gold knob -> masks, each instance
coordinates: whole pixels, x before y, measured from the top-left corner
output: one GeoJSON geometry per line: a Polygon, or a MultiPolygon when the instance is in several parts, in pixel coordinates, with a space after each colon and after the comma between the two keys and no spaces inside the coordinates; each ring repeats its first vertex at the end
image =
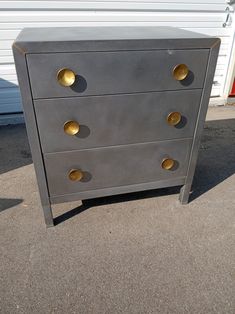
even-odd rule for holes
{"type": "Polygon", "coordinates": [[[64,125],[64,132],[69,135],[73,135],[72,136],[77,134],[79,132],[80,128],[79,123],[78,123],[75,121],[67,121],[64,125]]]}
{"type": "Polygon", "coordinates": [[[187,76],[189,72],[189,71],[188,67],[184,64],[178,64],[180,65],[176,65],[173,70],[173,75],[175,79],[179,81],[184,80],[187,76]]]}
{"type": "Polygon", "coordinates": [[[161,164],[163,169],[167,170],[171,170],[174,166],[175,165],[175,161],[173,159],[169,158],[166,158],[162,160],[162,164],[161,164]]]}
{"type": "Polygon", "coordinates": [[[68,176],[71,181],[81,181],[83,177],[83,172],[81,170],[77,169],[73,169],[69,172],[68,176]]]}
{"type": "Polygon", "coordinates": [[[174,126],[178,124],[179,124],[180,120],[181,122],[181,118],[182,118],[180,113],[178,112],[173,112],[169,113],[167,117],[167,121],[169,125],[174,126]]]}
{"type": "Polygon", "coordinates": [[[60,69],[57,74],[57,79],[59,83],[63,86],[68,87],[73,85],[75,81],[75,74],[72,70],[65,68],[61,69],[60,69]]]}

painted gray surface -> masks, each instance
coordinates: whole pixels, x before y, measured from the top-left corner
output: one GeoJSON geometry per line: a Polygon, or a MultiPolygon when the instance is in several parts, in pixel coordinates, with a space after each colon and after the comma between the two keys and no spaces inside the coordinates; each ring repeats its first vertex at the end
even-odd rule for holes
{"type": "Polygon", "coordinates": [[[27,28],[22,31],[16,39],[15,44],[21,50],[25,53],[66,52],[91,51],[126,50],[139,50],[162,49],[182,49],[205,48],[211,48],[218,39],[207,36],[206,35],[172,27],[100,27],[92,27],[40,28],[27,28]]]}
{"type": "Polygon", "coordinates": [[[26,124],[28,137],[32,154],[38,185],[45,221],[47,226],[53,226],[53,219],[51,207],[49,198],[44,166],[39,138],[37,127],[36,120],[32,98],[29,80],[28,76],[28,72],[25,57],[21,52],[13,46],[13,52],[14,56],[17,75],[19,79],[19,84],[24,111],[24,115],[26,124]]]}
{"type": "Polygon", "coordinates": [[[172,27],[143,27],[139,26],[133,27],[100,27],[98,26],[92,27],[67,27],[45,28],[25,28],[20,34],[16,41],[23,42],[37,43],[40,37],[42,41],[55,43],[60,42],[75,41],[76,43],[82,41],[98,41],[103,40],[108,41],[123,40],[121,39],[130,40],[135,40],[133,39],[142,40],[150,39],[154,40],[161,39],[165,40],[172,39],[186,39],[205,38],[210,39],[211,37],[198,33],[172,27]]]}
{"type": "Polygon", "coordinates": [[[193,50],[175,50],[141,51],[128,51],[73,53],[41,54],[31,54],[27,55],[27,60],[33,97],[34,99],[43,98],[64,97],[94,95],[143,92],[185,89],[202,88],[204,80],[209,50],[207,49],[193,50]],[[76,82],[70,87],[65,87],[60,85],[57,80],[57,72],[63,68],[68,68],[74,71],[76,75],[76,82]],[[182,63],[189,67],[190,72],[186,79],[182,81],[178,81],[174,79],[172,72],[175,66],[182,63]]]}
{"type": "Polygon", "coordinates": [[[186,139],[184,140],[168,141],[162,142],[126,145],[70,152],[45,154],[44,157],[50,196],[57,195],[62,195],[68,193],[74,193],[87,190],[98,189],[149,182],[161,180],[173,179],[185,176],[187,168],[192,139],[186,139]],[[81,169],[84,174],[84,178],[79,182],[69,181],[68,174],[71,169],[81,169]],[[161,164],[163,159],[168,157],[176,160],[176,165],[175,169],[169,171],[162,169],[161,164]]]}
{"type": "MultiPolygon", "coordinates": [[[[136,190],[165,186],[171,186],[175,184],[185,184],[181,191],[180,199],[182,203],[187,203],[195,168],[199,144],[213,78],[220,40],[216,38],[205,37],[199,34],[191,34],[180,30],[168,28],[140,28],[130,30],[129,35],[116,34],[122,29],[113,29],[113,40],[109,39],[108,33],[104,34],[104,39],[91,40],[91,33],[95,37],[100,30],[83,28],[84,36],[87,40],[76,38],[76,29],[70,37],[70,29],[31,30],[23,32],[18,38],[13,45],[17,71],[22,95],[28,133],[46,222],[47,226],[51,226],[53,221],[44,166],[44,158],[46,161],[50,188],[52,193],[60,193],[58,197],[52,196],[52,202],[80,199],[83,194],[90,198],[120,192],[124,193],[136,190]],[[190,89],[203,87],[203,91],[194,134],[192,139],[182,141],[178,140],[154,143],[108,147],[100,149],[42,154],[31,91],[33,89],[35,97],[63,97],[63,101],[71,100],[70,96],[80,96],[109,93],[115,98],[114,93],[130,93],[157,90],[169,93],[166,89],[181,90],[185,92],[190,89]],[[82,55],[82,71],[86,71],[86,89],[74,91],[61,87],[63,94],[56,82],[54,70],[59,66],[69,66],[73,64],[78,65],[78,59],[73,57],[82,55]],[[87,188],[78,188],[65,178],[67,171],[74,167],[79,166],[81,162],[90,167],[90,181],[82,182],[87,188]],[[160,160],[164,154],[171,154],[181,161],[180,166],[175,172],[165,172],[161,169],[156,170],[154,156],[160,160]],[[187,63],[191,71],[191,81],[179,82],[172,81],[171,71],[174,63],[187,63]],[[48,41],[51,35],[46,35],[47,31],[52,33],[56,41],[48,41]],[[168,49],[164,51],[143,51],[152,49],[168,49]],[[28,69],[33,79],[29,82],[28,69]],[[140,172],[136,171],[136,165],[140,165],[140,172]],[[84,50],[88,53],[72,53],[84,50]],[[27,56],[29,56],[29,68],[27,68],[27,56]],[[133,34],[133,40],[126,39],[133,34]],[[120,55],[129,57],[120,59],[120,55]],[[145,39],[141,39],[145,31],[145,39]],[[117,52],[117,50],[125,50],[125,52],[117,52]],[[36,55],[28,55],[36,51],[36,55]],[[64,35],[69,37],[64,41],[64,35]],[[168,150],[161,151],[160,147],[168,150]],[[141,50],[133,52],[127,50],[141,50]],[[106,180],[102,180],[102,173],[106,180]],[[118,56],[113,59],[109,56],[118,56]],[[155,69],[158,63],[160,68],[155,69]],[[208,49],[210,49],[208,62],[208,49]],[[140,149],[147,146],[146,150],[140,149]],[[31,34],[35,34],[33,40],[31,34]],[[65,54],[59,52],[71,52],[65,54]],[[41,51],[45,53],[40,56],[41,51]],[[92,53],[87,51],[96,51],[92,53]]],[[[60,116],[60,109],[56,111],[60,116]]]]}
{"type": "Polygon", "coordinates": [[[196,166],[199,148],[200,142],[206,115],[212,86],[217,60],[219,52],[220,45],[220,41],[218,40],[211,49],[208,62],[206,75],[205,84],[202,96],[199,113],[195,130],[192,148],[191,152],[190,161],[188,166],[187,177],[185,185],[181,188],[180,197],[180,201],[184,204],[188,203],[191,188],[196,166]]]}
{"type": "Polygon", "coordinates": [[[42,148],[43,152],[52,152],[87,148],[143,142],[147,142],[168,139],[175,139],[183,137],[193,137],[194,129],[198,112],[202,90],[188,90],[186,91],[162,92],[139,94],[89,97],[61,99],[34,100],[34,103],[42,148]],[[75,136],[70,136],[65,133],[63,127],[64,123],[69,120],[77,121],[80,125],[80,132],[75,136]],[[169,113],[175,111],[179,111],[182,116],[182,122],[175,126],[171,126],[167,123],[166,119],[169,113]]]}
{"type": "Polygon", "coordinates": [[[70,202],[80,200],[87,200],[99,197],[109,196],[114,195],[125,194],[133,192],[152,190],[162,188],[177,186],[181,186],[185,184],[185,177],[178,177],[176,178],[156,181],[138,184],[134,184],[115,187],[92,190],[88,190],[74,193],[55,196],[50,197],[51,204],[56,204],[66,202],[70,202]]]}

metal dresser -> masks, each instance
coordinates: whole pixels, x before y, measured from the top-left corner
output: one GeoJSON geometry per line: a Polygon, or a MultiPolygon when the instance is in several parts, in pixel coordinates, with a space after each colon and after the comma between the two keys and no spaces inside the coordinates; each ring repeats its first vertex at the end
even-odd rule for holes
{"type": "Polygon", "coordinates": [[[17,38],[13,45],[14,56],[23,103],[25,118],[45,219],[47,227],[54,225],[51,204],[143,190],[175,186],[181,186],[180,199],[181,203],[187,203],[189,196],[197,158],[200,140],[208,104],[220,43],[219,39],[171,27],[84,27],[80,28],[56,28],[24,29],[17,38]]]}

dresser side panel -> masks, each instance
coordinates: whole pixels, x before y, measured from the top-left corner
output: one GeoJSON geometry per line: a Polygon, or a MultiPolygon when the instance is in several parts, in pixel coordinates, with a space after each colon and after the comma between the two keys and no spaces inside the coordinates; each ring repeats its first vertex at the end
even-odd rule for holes
{"type": "Polygon", "coordinates": [[[195,129],[192,147],[190,156],[189,165],[186,178],[185,185],[182,187],[180,195],[180,200],[183,204],[188,202],[189,196],[194,175],[197,162],[198,155],[200,144],[201,137],[203,130],[204,125],[210,97],[215,70],[220,46],[220,40],[218,39],[214,46],[210,50],[205,79],[204,86],[201,99],[198,116],[195,129]]]}
{"type": "Polygon", "coordinates": [[[16,69],[19,83],[25,118],[27,133],[31,150],[35,170],[42,206],[43,206],[45,219],[48,226],[53,224],[52,212],[51,211],[46,178],[43,159],[42,155],[40,142],[37,127],[35,116],[34,108],[31,93],[31,89],[29,81],[26,59],[25,55],[23,51],[19,50],[17,46],[13,44],[13,51],[16,69]]]}

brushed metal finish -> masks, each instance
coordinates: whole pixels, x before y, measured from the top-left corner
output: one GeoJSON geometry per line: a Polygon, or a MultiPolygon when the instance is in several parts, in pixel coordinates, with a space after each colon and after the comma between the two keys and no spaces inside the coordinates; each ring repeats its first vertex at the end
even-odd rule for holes
{"type": "Polygon", "coordinates": [[[202,90],[186,90],[182,91],[161,92],[127,95],[120,95],[58,99],[36,100],[34,102],[42,148],[45,153],[52,152],[116,145],[147,142],[188,137],[193,137],[194,127],[196,122],[202,90]],[[65,134],[62,126],[65,120],[79,121],[80,128],[79,133],[74,136],[69,136],[65,134]],[[167,118],[169,113],[179,111],[182,116],[181,122],[177,126],[168,125],[167,118]]]}
{"type": "Polygon", "coordinates": [[[45,54],[32,54],[26,55],[28,65],[33,97],[34,99],[45,98],[97,95],[143,92],[202,88],[204,81],[205,72],[209,50],[207,49],[196,49],[194,50],[162,50],[140,51],[123,51],[101,52],[45,54]],[[65,88],[59,84],[55,78],[57,71],[65,66],[72,69],[77,75],[74,83],[71,87],[65,88]],[[186,63],[190,69],[189,75],[182,81],[176,81],[172,74],[172,69],[178,64],[182,63],[182,61],[186,63]]]}
{"type": "MultiPolygon", "coordinates": [[[[57,72],[57,79],[60,84],[61,85],[65,87],[69,87],[73,85],[75,81],[75,74],[72,70],[65,68],[61,69],[57,72]]],[[[45,79],[47,79],[46,77],[45,79]]]]}
{"type": "Polygon", "coordinates": [[[180,202],[187,204],[195,169],[199,146],[213,79],[220,43],[219,39],[175,28],[165,27],[81,27],[77,28],[31,28],[23,30],[13,44],[13,49],[19,83],[22,96],[25,117],[46,225],[53,226],[51,203],[108,195],[183,184],[180,195],[180,202]],[[72,69],[76,79],[71,86],[64,87],[57,80],[57,73],[61,68],[72,69]],[[63,125],[67,121],[79,121],[79,132],[73,136],[68,136],[64,131],[63,125]],[[175,79],[172,71],[178,64],[185,64],[189,70],[186,77],[181,80],[175,79]],[[169,113],[178,112],[182,117],[177,125],[169,125],[167,120],[169,113]],[[71,181],[68,175],[71,170],[82,170],[83,177],[78,181],[71,181]],[[162,168],[162,160],[174,158],[174,167],[168,171],[162,168]],[[185,137],[190,139],[179,140],[185,137]]]}
{"type": "Polygon", "coordinates": [[[187,175],[184,186],[181,189],[179,199],[182,204],[187,204],[189,200],[190,193],[196,166],[200,144],[200,140],[204,125],[205,120],[210,97],[215,70],[220,47],[220,39],[217,38],[217,40],[211,48],[207,66],[206,73],[205,83],[202,95],[197,122],[195,128],[195,132],[190,156],[190,160],[188,166],[187,175]]]}
{"type": "Polygon", "coordinates": [[[21,95],[24,111],[24,116],[26,124],[27,133],[33,160],[39,192],[44,217],[47,228],[54,225],[53,216],[46,179],[46,175],[44,165],[42,154],[40,141],[35,117],[33,101],[31,95],[31,89],[30,84],[25,56],[13,45],[13,52],[17,74],[19,80],[19,84],[21,95]]]}
{"type": "Polygon", "coordinates": [[[175,164],[175,161],[171,158],[164,158],[161,164],[162,168],[166,170],[172,170],[175,164]]]}
{"type": "Polygon", "coordinates": [[[180,81],[185,80],[189,73],[189,67],[188,69],[187,65],[183,64],[178,64],[180,65],[175,66],[173,70],[173,75],[176,80],[180,81]]]}
{"type": "Polygon", "coordinates": [[[71,171],[70,169],[68,176],[71,181],[81,181],[83,177],[83,172],[79,169],[72,169],[71,171]]]}
{"type": "Polygon", "coordinates": [[[128,145],[116,146],[103,148],[91,149],[69,152],[44,154],[44,158],[50,195],[51,196],[67,194],[90,190],[99,189],[150,182],[161,180],[176,179],[174,178],[184,177],[186,172],[192,139],[186,139],[180,140],[160,142],[128,145]],[[162,168],[161,163],[164,158],[172,158],[169,156],[174,156],[174,159],[178,161],[174,171],[167,171],[162,168]],[[67,174],[71,169],[82,169],[83,175],[83,179],[77,182],[73,182],[68,179],[67,174]]]}
{"type": "Polygon", "coordinates": [[[68,135],[73,136],[79,133],[80,129],[80,126],[78,122],[74,121],[68,121],[64,123],[64,132],[68,135]]]}
{"type": "Polygon", "coordinates": [[[95,189],[72,193],[73,194],[67,194],[52,196],[50,196],[50,200],[52,204],[55,204],[69,201],[69,202],[73,201],[93,198],[114,195],[128,193],[147,190],[162,188],[174,186],[182,186],[185,182],[185,177],[176,177],[178,178],[170,179],[160,180],[153,182],[148,182],[136,184],[119,186],[115,187],[95,189]]]}
{"type": "MultiPolygon", "coordinates": [[[[159,26],[102,26],[87,26],[77,27],[56,27],[34,28],[26,28],[21,31],[16,40],[17,47],[22,51],[29,53],[51,53],[74,52],[101,51],[150,50],[163,49],[167,50],[178,49],[182,50],[187,49],[210,49],[219,39],[207,35],[173,27],[159,26]]],[[[181,63],[186,61],[182,60],[181,63]]]]}
{"type": "Polygon", "coordinates": [[[181,113],[177,112],[172,112],[170,113],[169,113],[167,117],[167,121],[169,125],[174,126],[178,125],[182,119],[182,117],[181,113]]]}

